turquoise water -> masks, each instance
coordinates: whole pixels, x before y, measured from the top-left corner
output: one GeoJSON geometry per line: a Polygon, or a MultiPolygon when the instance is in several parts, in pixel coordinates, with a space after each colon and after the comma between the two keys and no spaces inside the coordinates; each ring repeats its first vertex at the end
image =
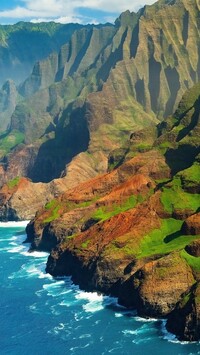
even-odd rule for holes
{"type": "Polygon", "coordinates": [[[135,316],[134,312],[130,312],[118,305],[116,299],[102,296],[95,293],[87,293],[82,291],[71,282],[70,278],[60,278],[55,279],[45,273],[45,266],[48,254],[38,252],[28,253],[28,246],[21,243],[25,238],[24,228],[25,224],[10,224],[0,224],[0,278],[1,282],[0,303],[0,354],[13,354],[20,355],[27,354],[32,355],[61,354],[96,354],[143,354],[200,354],[200,343],[194,343],[190,344],[177,342],[175,338],[165,331],[164,322],[153,320],[147,321],[135,316]]]}

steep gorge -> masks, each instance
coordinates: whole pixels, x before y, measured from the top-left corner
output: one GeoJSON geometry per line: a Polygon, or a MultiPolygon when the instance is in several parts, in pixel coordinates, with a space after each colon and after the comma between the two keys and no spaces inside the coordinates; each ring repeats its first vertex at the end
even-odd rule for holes
{"type": "MultiPolygon", "coordinates": [[[[72,173],[76,167],[76,161],[87,161],[85,168],[88,172],[87,177],[95,176],[99,172],[106,172],[108,156],[112,150],[121,147],[131,133],[156,123],[164,117],[173,112],[185,90],[191,86],[200,79],[199,38],[199,6],[198,1],[177,1],[172,4],[167,1],[160,1],[151,6],[146,6],[136,14],[128,11],[120,16],[114,25],[88,26],[74,32],[69,42],[62,47],[59,54],[51,54],[49,58],[36,64],[31,75],[24,83],[19,86],[18,90],[23,99],[18,102],[10,123],[9,137],[10,132],[22,131],[24,135],[23,141],[25,145],[11,148],[10,154],[2,157],[6,162],[5,180],[14,177],[10,161],[16,159],[21,149],[25,152],[34,151],[28,167],[22,166],[19,175],[23,174],[35,181],[49,181],[64,174],[72,173]],[[82,130],[86,133],[78,148],[74,149],[72,141],[80,139],[82,130]],[[46,151],[54,152],[47,157],[46,151]],[[102,164],[97,163],[101,158],[102,164]],[[77,154],[81,153],[81,158],[77,154]],[[103,136],[103,145],[101,140],[103,136]]],[[[78,182],[81,177],[75,174],[78,182]]]]}

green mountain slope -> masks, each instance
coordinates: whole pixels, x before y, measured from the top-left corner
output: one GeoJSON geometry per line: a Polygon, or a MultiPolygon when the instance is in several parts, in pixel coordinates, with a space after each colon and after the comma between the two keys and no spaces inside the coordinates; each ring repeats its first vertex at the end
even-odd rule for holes
{"type": "Polygon", "coordinates": [[[59,54],[53,53],[45,60],[39,62],[35,65],[32,73],[28,79],[18,87],[19,100],[10,122],[8,136],[13,130],[24,134],[24,145],[13,149],[11,155],[2,158],[6,166],[6,172],[11,178],[13,173],[10,168],[10,161],[16,159],[21,149],[32,153],[29,166],[20,170],[35,181],[49,181],[53,178],[58,177],[63,173],[72,175],[80,154],[85,168],[90,176],[100,172],[106,171],[108,156],[112,150],[120,148],[130,135],[144,127],[155,125],[158,117],[161,121],[165,116],[173,112],[184,92],[200,79],[200,63],[199,50],[200,46],[199,5],[198,1],[177,0],[172,3],[167,1],[159,1],[153,5],[145,7],[136,14],[128,11],[122,14],[116,22],[114,26],[108,25],[84,27],[74,32],[70,40],[61,49],[59,54]]]}
{"type": "MultiPolygon", "coordinates": [[[[182,340],[199,340],[199,318],[200,236],[200,112],[200,83],[185,93],[175,113],[155,128],[148,128],[133,133],[129,140],[123,148],[117,166],[110,165],[110,172],[96,177],[65,191],[56,198],[49,200],[37,213],[27,227],[28,239],[32,249],[47,250],[51,252],[47,265],[47,271],[55,276],[62,275],[72,276],[74,282],[89,291],[97,290],[117,297],[123,306],[136,308],[139,315],[146,317],[167,317],[167,328],[178,336],[182,340]]],[[[53,184],[33,184],[29,181],[11,180],[0,192],[1,197],[4,202],[0,211],[1,218],[5,218],[13,213],[21,218],[28,212],[24,205],[30,197],[30,190],[39,189],[44,192],[44,188],[52,196],[53,184]],[[23,193],[23,201],[19,205],[19,196],[23,193]]],[[[113,158],[119,157],[115,149],[113,158]]],[[[61,179],[67,184],[65,178],[61,179]]]]}

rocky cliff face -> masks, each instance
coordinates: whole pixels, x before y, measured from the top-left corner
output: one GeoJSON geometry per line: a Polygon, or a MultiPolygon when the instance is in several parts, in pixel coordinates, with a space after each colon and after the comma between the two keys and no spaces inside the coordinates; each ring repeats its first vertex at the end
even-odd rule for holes
{"type": "Polygon", "coordinates": [[[139,315],[149,317],[166,317],[168,329],[176,334],[181,339],[198,340],[198,285],[200,277],[199,242],[199,179],[200,175],[199,158],[199,84],[186,93],[180,103],[176,113],[157,126],[157,133],[152,129],[152,138],[148,137],[149,129],[132,134],[125,150],[114,151],[110,159],[110,172],[96,177],[62,193],[60,188],[58,196],[44,205],[27,227],[28,240],[32,249],[46,250],[50,251],[46,270],[53,275],[72,275],[73,281],[88,290],[97,290],[117,296],[123,306],[136,308],[139,315]],[[174,164],[174,156],[179,156],[177,167],[174,164]],[[148,136],[146,146],[140,139],[148,136]],[[113,169],[111,158],[115,159],[113,169]]]}
{"type": "Polygon", "coordinates": [[[170,316],[167,323],[167,328],[168,330],[177,334],[179,339],[182,340],[195,341],[199,340],[199,321],[200,317],[199,312],[200,312],[199,299],[199,282],[193,285],[188,293],[185,294],[181,301],[177,304],[175,309],[170,316]]]}
{"type": "Polygon", "coordinates": [[[4,132],[8,130],[10,126],[10,118],[12,115],[16,107],[18,95],[17,89],[14,82],[11,80],[9,80],[4,83],[0,92],[0,118],[1,122],[0,126],[0,130],[4,132]]]}
{"type": "Polygon", "coordinates": [[[40,60],[48,56],[53,51],[59,51],[60,47],[69,39],[75,30],[83,26],[76,24],[69,24],[65,25],[53,23],[41,23],[37,24],[20,22],[14,25],[0,25],[0,73],[1,71],[0,86],[8,79],[12,79],[18,84],[24,80],[31,72],[32,68],[36,61],[40,60]]]}
{"type": "MultiPolygon", "coordinates": [[[[31,75],[17,90],[25,98],[18,103],[10,121],[10,129],[24,132],[24,139],[22,143],[34,145],[35,158],[27,169],[22,168],[26,176],[36,181],[47,182],[69,171],[78,171],[76,164],[81,159],[76,155],[87,150],[90,156],[88,161],[83,153],[80,158],[87,161],[85,168],[88,177],[106,170],[109,155],[112,150],[120,148],[127,140],[131,133],[135,132],[146,126],[151,126],[157,123],[156,115],[160,120],[173,111],[185,90],[198,81],[200,76],[199,43],[199,3],[195,1],[182,1],[176,0],[173,4],[161,1],[151,6],[147,6],[136,14],[127,11],[120,16],[115,25],[93,26],[84,27],[74,32],[69,41],[63,46],[58,54],[51,54],[47,59],[36,64],[31,75]],[[72,142],[81,140],[80,145],[75,147],[72,142]],[[98,162],[100,155],[103,164],[99,166],[98,162]],[[52,153],[47,156],[47,151],[52,153]],[[72,165],[66,167],[72,161],[72,165]],[[104,140],[102,145],[102,135],[104,140]]],[[[4,159],[8,160],[6,174],[12,175],[9,163],[10,155],[4,159]]],[[[12,153],[15,157],[16,151],[12,149],[12,153]]],[[[82,176],[75,174],[79,180],[82,176]]]]}

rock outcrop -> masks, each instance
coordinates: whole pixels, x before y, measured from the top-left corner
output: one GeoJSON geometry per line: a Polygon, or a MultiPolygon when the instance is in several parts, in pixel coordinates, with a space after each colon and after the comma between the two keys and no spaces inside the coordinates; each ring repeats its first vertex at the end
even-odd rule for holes
{"type": "Polygon", "coordinates": [[[196,235],[200,234],[200,213],[196,213],[198,214],[195,214],[186,219],[186,220],[183,225],[182,230],[184,234],[192,235],[196,235]]]}
{"type": "Polygon", "coordinates": [[[179,340],[195,341],[199,340],[200,324],[200,287],[198,282],[191,288],[190,292],[186,293],[182,299],[177,305],[175,309],[169,317],[167,324],[167,329],[171,332],[177,334],[179,340]]]}

